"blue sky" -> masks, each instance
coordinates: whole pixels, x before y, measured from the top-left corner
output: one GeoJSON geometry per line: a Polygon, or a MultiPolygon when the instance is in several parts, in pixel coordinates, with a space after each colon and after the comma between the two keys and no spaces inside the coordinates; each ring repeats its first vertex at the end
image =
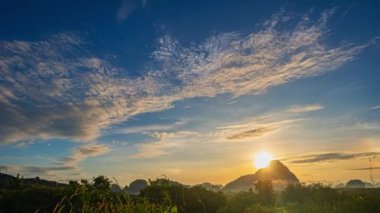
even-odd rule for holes
{"type": "Polygon", "coordinates": [[[368,179],[368,170],[354,170],[368,167],[368,158],[373,158],[374,166],[379,166],[380,140],[380,76],[379,68],[380,18],[377,9],[380,5],[374,1],[202,1],[148,0],[100,1],[18,1],[1,1],[0,9],[0,164],[7,167],[9,173],[60,180],[87,178],[101,174],[115,178],[125,184],[137,178],[154,178],[163,175],[190,184],[208,181],[223,184],[241,175],[254,172],[251,156],[265,149],[284,162],[305,182],[318,181],[336,183],[352,178],[368,179]]]}

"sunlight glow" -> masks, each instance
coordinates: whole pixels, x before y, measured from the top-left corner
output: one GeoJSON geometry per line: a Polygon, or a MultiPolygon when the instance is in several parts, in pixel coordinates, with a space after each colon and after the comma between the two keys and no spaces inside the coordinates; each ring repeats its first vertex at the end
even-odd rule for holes
{"type": "Polygon", "coordinates": [[[255,153],[254,159],[254,163],[255,167],[259,169],[264,168],[268,166],[270,162],[273,158],[271,154],[267,152],[263,151],[256,154],[255,153]]]}

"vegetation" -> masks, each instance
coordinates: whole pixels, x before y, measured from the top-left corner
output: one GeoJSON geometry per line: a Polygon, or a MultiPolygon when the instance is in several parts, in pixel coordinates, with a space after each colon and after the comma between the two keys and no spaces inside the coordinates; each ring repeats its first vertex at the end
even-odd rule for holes
{"type": "Polygon", "coordinates": [[[141,191],[140,195],[129,195],[124,192],[111,192],[112,181],[103,176],[99,176],[90,181],[84,180],[78,181],[70,181],[68,185],[46,186],[39,184],[24,184],[22,178],[18,177],[9,181],[1,186],[0,193],[0,212],[127,212],[160,212],[164,213],[185,212],[189,213],[193,212],[228,213],[244,212],[248,213],[253,212],[380,212],[380,191],[376,189],[360,190],[356,189],[335,189],[325,185],[317,184],[308,186],[302,185],[291,185],[281,192],[273,191],[272,183],[268,181],[260,181],[255,184],[256,188],[247,192],[231,193],[226,193],[219,191],[210,191],[198,186],[190,187],[165,179],[160,179],[150,182],[149,186],[141,191]]]}

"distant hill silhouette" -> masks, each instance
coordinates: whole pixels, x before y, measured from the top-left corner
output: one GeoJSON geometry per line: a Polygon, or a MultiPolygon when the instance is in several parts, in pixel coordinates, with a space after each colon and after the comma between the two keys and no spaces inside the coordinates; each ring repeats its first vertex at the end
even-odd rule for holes
{"type": "Polygon", "coordinates": [[[210,183],[209,182],[205,182],[205,183],[195,185],[195,186],[199,186],[208,190],[213,191],[221,191],[223,189],[223,185],[219,185],[210,183]]]}
{"type": "Polygon", "coordinates": [[[6,174],[2,173],[0,173],[0,188],[2,188],[6,186],[9,182],[16,180],[16,177],[6,174]]]}
{"type": "MultiPolygon", "coordinates": [[[[260,169],[254,174],[245,175],[240,177],[233,181],[229,183],[224,187],[224,189],[222,185],[216,185],[209,183],[203,183],[198,185],[209,190],[216,191],[221,191],[219,190],[236,192],[239,191],[247,191],[251,189],[254,190],[255,188],[254,184],[260,180],[271,180],[275,189],[280,189],[284,188],[289,184],[299,184],[298,178],[283,164],[278,160],[273,160],[267,168],[260,169]]],[[[149,185],[147,181],[142,179],[138,179],[132,182],[131,182],[129,186],[125,186],[122,191],[119,186],[114,183],[111,188],[113,192],[119,192],[123,191],[128,193],[138,195],[141,190],[146,188],[149,185]]],[[[35,178],[24,178],[21,180],[23,184],[33,185],[58,186],[63,186],[68,184],[45,180],[37,177],[35,178]]],[[[17,181],[17,178],[8,174],[0,173],[0,188],[4,187],[10,182],[17,181]]],[[[151,181],[151,184],[168,185],[184,185],[178,182],[163,178],[164,179],[158,179],[151,181]]]]}
{"type": "Polygon", "coordinates": [[[114,192],[119,193],[123,192],[123,191],[119,185],[117,184],[112,184],[111,187],[111,191],[114,192]]]}
{"type": "Polygon", "coordinates": [[[349,180],[346,185],[346,188],[365,188],[365,184],[362,180],[356,179],[352,179],[354,180],[349,180]]]}
{"type": "Polygon", "coordinates": [[[124,191],[128,193],[128,194],[132,194],[137,195],[141,193],[139,192],[149,186],[146,180],[140,179],[134,180],[136,181],[131,182],[129,186],[125,186],[124,191]]]}
{"type": "Polygon", "coordinates": [[[272,181],[273,185],[276,190],[280,190],[284,188],[290,184],[298,184],[300,183],[297,177],[283,164],[278,160],[274,160],[270,162],[268,167],[258,170],[255,174],[251,174],[242,176],[231,182],[227,184],[223,189],[225,191],[229,191],[233,192],[253,190],[255,189],[255,183],[260,180],[268,180],[272,181]]]}
{"type": "MultiPolygon", "coordinates": [[[[60,183],[58,182],[45,180],[38,177],[35,178],[24,178],[21,180],[23,184],[32,185],[41,185],[54,187],[55,186],[63,186],[68,184],[60,183]]],[[[17,181],[17,178],[11,175],[0,173],[0,188],[4,187],[5,186],[9,183],[13,181],[17,181]]]]}

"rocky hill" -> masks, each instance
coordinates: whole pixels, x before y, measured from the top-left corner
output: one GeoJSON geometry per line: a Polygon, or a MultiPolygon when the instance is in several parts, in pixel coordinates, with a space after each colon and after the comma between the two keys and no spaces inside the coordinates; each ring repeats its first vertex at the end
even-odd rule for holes
{"type": "Polygon", "coordinates": [[[283,164],[278,160],[272,160],[268,167],[258,170],[255,174],[251,174],[242,176],[231,182],[227,184],[222,190],[227,191],[235,192],[242,191],[255,190],[255,183],[260,180],[268,180],[272,181],[274,188],[278,190],[284,189],[287,185],[292,184],[298,184],[300,183],[297,177],[283,164]]]}

